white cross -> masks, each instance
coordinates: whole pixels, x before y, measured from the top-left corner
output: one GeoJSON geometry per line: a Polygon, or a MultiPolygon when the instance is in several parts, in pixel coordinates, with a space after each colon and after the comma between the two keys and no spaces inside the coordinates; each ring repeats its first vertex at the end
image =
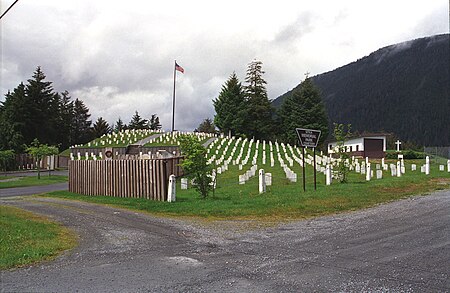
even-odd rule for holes
{"type": "Polygon", "coordinates": [[[401,143],[398,139],[395,143],[397,147],[397,152],[400,152],[400,145],[401,143]]]}

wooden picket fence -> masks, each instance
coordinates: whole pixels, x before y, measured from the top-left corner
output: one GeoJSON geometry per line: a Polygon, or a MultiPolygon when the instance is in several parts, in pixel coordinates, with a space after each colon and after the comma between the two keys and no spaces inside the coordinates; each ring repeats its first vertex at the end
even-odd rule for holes
{"type": "Polygon", "coordinates": [[[170,175],[181,176],[183,172],[179,166],[181,157],[175,157],[166,159],[142,160],[75,160],[69,161],[69,191],[76,193],[93,196],[100,195],[118,197],[139,198],[143,198],[161,201],[167,201],[168,180],[170,175]]]}

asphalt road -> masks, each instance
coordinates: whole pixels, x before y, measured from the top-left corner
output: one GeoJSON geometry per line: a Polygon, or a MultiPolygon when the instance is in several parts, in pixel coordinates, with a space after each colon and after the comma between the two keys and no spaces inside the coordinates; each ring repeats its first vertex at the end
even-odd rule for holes
{"type": "Polygon", "coordinates": [[[143,214],[91,204],[54,199],[21,197],[0,199],[0,203],[18,206],[34,212],[47,215],[80,233],[80,245],[54,261],[1,273],[1,292],[217,292],[450,292],[450,191],[443,191],[435,194],[403,200],[360,211],[285,224],[267,228],[251,222],[216,222],[207,224],[158,218],[143,214]]]}
{"type": "Polygon", "coordinates": [[[26,187],[22,187],[10,188],[0,189],[0,198],[6,197],[17,196],[21,196],[37,194],[43,193],[60,190],[68,190],[68,183],[66,182],[64,183],[60,183],[48,185],[36,186],[26,187]]]}

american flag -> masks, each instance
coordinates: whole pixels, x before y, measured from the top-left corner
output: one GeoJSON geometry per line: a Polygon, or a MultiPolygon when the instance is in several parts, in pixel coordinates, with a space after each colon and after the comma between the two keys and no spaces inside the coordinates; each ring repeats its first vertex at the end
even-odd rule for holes
{"type": "Polygon", "coordinates": [[[184,69],[179,65],[175,62],[175,70],[179,71],[184,74],[184,69]]]}

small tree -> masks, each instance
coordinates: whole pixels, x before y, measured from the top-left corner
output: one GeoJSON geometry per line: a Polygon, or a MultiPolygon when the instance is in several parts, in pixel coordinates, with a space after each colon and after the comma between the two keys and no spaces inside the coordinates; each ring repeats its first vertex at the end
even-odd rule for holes
{"type": "Polygon", "coordinates": [[[193,136],[184,135],[179,137],[181,151],[184,156],[181,166],[183,169],[187,177],[194,180],[195,184],[195,188],[200,194],[202,198],[206,198],[211,190],[212,190],[212,186],[210,184],[212,181],[212,166],[207,164],[206,153],[206,148],[193,136]]]}
{"type": "Polygon", "coordinates": [[[39,180],[40,178],[40,161],[46,156],[55,155],[59,153],[58,148],[55,146],[49,146],[46,144],[40,144],[38,140],[39,139],[34,139],[31,146],[26,149],[27,153],[28,153],[33,156],[37,162],[38,178],[39,180]]]}
{"type": "Polygon", "coordinates": [[[15,164],[15,154],[13,150],[0,150],[0,170],[5,171],[7,171],[13,169],[15,164]]]}
{"type": "Polygon", "coordinates": [[[336,140],[337,144],[335,148],[335,151],[339,158],[334,162],[333,166],[338,176],[340,183],[348,183],[348,175],[350,171],[351,159],[350,155],[346,152],[345,141],[351,136],[351,124],[348,124],[346,128],[344,124],[334,123],[334,136],[336,140]]]}
{"type": "Polygon", "coordinates": [[[215,126],[212,119],[208,118],[207,118],[201,122],[199,126],[193,131],[197,132],[212,133],[216,133],[215,126]]]}

